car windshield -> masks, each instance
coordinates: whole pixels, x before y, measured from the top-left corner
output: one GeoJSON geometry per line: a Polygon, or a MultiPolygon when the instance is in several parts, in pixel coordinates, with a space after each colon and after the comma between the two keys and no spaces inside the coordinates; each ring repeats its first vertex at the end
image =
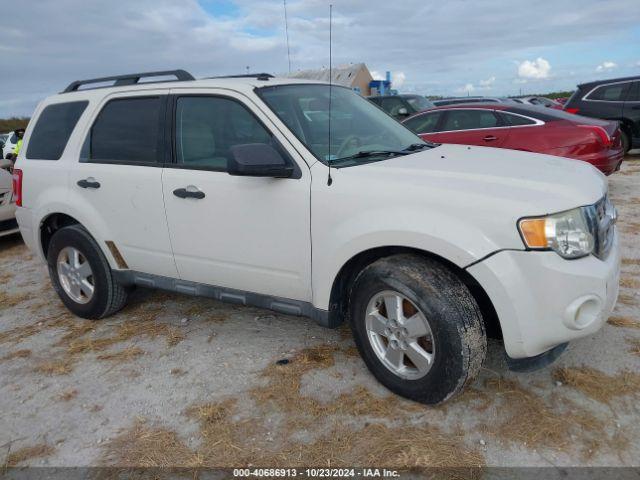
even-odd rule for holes
{"type": "Polygon", "coordinates": [[[257,91],[263,100],[309,150],[323,163],[338,167],[345,167],[383,160],[433,146],[424,141],[373,104],[348,88],[318,84],[302,84],[300,85],[284,85],[262,88],[257,91]],[[330,93],[331,91],[331,122],[329,120],[330,93]],[[329,124],[331,124],[331,141],[329,145],[329,124]]]}
{"type": "Polygon", "coordinates": [[[422,96],[417,95],[413,96],[405,96],[406,101],[416,110],[414,111],[420,111],[429,109],[434,107],[435,105],[422,96]]]}

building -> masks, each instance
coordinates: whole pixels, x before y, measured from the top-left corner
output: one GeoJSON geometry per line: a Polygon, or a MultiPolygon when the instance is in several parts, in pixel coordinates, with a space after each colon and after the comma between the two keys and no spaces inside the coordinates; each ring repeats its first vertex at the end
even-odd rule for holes
{"type": "MultiPolygon", "coordinates": [[[[331,79],[332,83],[352,88],[363,96],[367,96],[371,94],[370,87],[373,78],[365,63],[357,63],[355,64],[343,65],[332,68],[332,72],[331,79]]],[[[314,70],[302,70],[287,75],[291,78],[314,80],[329,82],[329,68],[325,68],[314,70]]]]}

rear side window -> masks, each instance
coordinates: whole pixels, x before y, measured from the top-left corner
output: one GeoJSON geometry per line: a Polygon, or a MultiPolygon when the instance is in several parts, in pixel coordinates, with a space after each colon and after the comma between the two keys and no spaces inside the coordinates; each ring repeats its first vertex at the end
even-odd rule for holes
{"type": "Polygon", "coordinates": [[[84,144],[81,156],[82,161],[102,163],[153,164],[158,162],[161,121],[162,99],[157,97],[138,97],[112,100],[105,105],[95,121],[84,144]]]}
{"type": "Polygon", "coordinates": [[[505,118],[508,125],[513,126],[520,126],[535,125],[536,123],[534,120],[517,115],[513,115],[508,113],[502,112],[503,118],[505,118]]]}
{"type": "Polygon", "coordinates": [[[613,101],[624,101],[628,90],[631,83],[619,83],[621,84],[604,85],[597,88],[593,92],[588,95],[587,100],[613,101]]]}
{"type": "Polygon", "coordinates": [[[633,85],[625,101],[640,102],[640,81],[636,81],[633,85]]]}
{"type": "Polygon", "coordinates": [[[441,116],[441,112],[437,111],[439,112],[434,112],[420,115],[409,119],[402,123],[407,127],[414,132],[418,134],[431,133],[435,132],[439,120],[441,116]]]}
{"type": "Polygon", "coordinates": [[[491,110],[466,110],[460,109],[458,110],[451,110],[447,112],[442,130],[446,131],[465,130],[485,128],[492,128],[498,126],[499,124],[497,116],[491,110]]]}
{"type": "Polygon", "coordinates": [[[28,159],[39,160],[59,160],[61,157],[71,134],[75,127],[80,117],[88,105],[88,101],[73,102],[54,104],[45,107],[38,119],[29,140],[26,156],[28,159]]]}

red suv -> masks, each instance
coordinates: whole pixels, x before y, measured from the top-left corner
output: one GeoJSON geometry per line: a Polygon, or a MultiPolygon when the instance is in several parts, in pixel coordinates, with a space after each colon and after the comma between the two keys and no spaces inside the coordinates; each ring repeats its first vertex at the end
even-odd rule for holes
{"type": "Polygon", "coordinates": [[[570,114],[563,111],[533,106],[501,104],[482,104],[456,105],[435,108],[415,115],[402,122],[422,138],[431,142],[487,146],[542,153],[586,161],[608,175],[619,169],[624,156],[619,127],[617,122],[599,120],[570,114]]]}

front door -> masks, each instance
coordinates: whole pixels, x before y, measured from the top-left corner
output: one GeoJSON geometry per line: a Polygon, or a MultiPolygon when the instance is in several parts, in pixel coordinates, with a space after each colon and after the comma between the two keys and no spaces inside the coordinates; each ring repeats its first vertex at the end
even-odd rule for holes
{"type": "Polygon", "coordinates": [[[286,152],[287,140],[272,127],[270,120],[244,97],[224,90],[217,93],[209,89],[201,92],[178,90],[172,100],[173,108],[174,165],[163,170],[163,184],[166,212],[176,264],[181,279],[222,287],[304,301],[311,301],[310,269],[311,265],[310,210],[310,172],[303,160],[292,151],[286,152]],[[295,166],[296,172],[292,178],[283,179],[231,176],[226,172],[231,146],[252,143],[269,143],[281,151],[295,166]]]}

